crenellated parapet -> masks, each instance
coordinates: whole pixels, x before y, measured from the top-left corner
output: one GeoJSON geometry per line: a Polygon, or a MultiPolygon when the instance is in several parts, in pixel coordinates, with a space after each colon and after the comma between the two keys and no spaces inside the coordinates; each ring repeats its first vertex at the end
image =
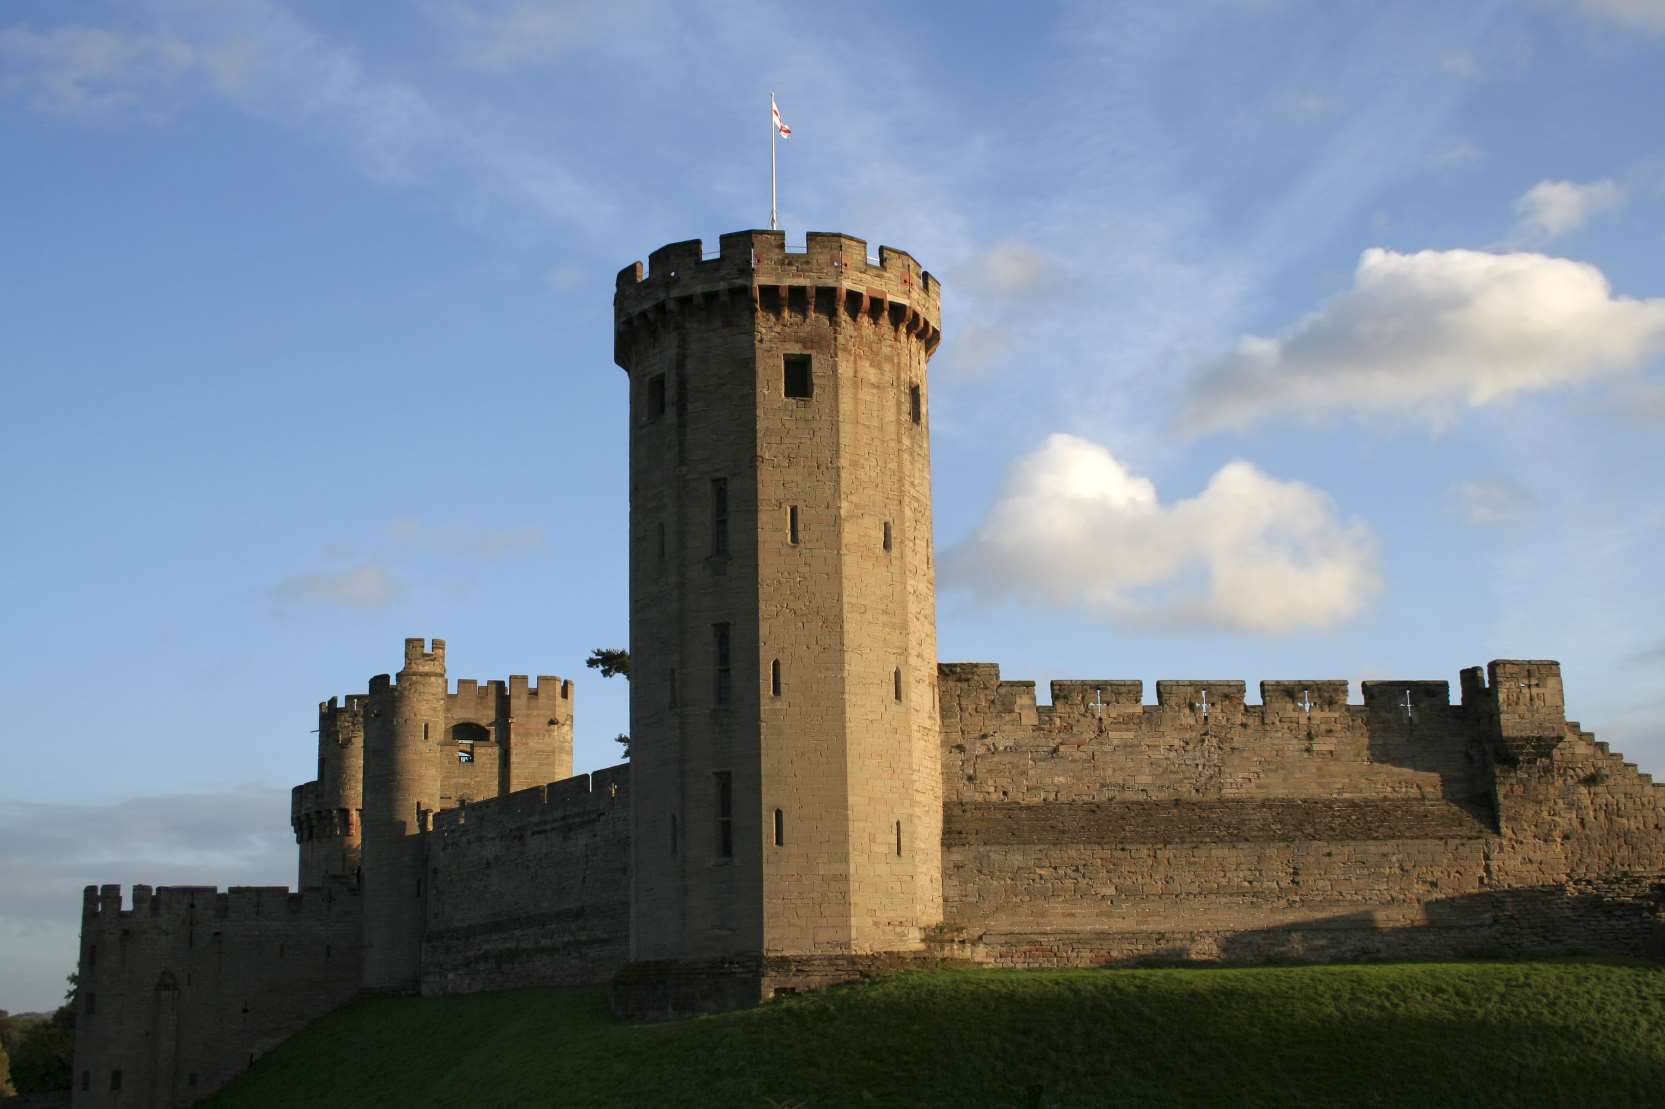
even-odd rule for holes
{"type": "Polygon", "coordinates": [[[973,801],[1197,800],[1242,797],[1468,797],[1484,792],[1476,716],[1467,706],[1450,704],[1449,683],[1438,681],[1373,681],[1362,683],[1362,704],[1349,704],[1349,682],[1333,678],[1260,682],[1260,704],[1248,702],[1246,682],[1227,679],[1158,680],[1154,705],[1145,703],[1145,684],[1137,680],[1071,679],[1051,683],[1051,705],[1037,704],[1034,683],[1004,680],[993,663],[954,663],[938,668],[946,798],[973,801]]]}
{"type": "Polygon", "coordinates": [[[517,791],[433,814],[430,829],[440,837],[463,830],[499,832],[552,816],[577,816],[598,814],[628,803],[629,763],[517,791]]]}
{"type": "Polygon", "coordinates": [[[803,251],[789,249],[782,231],[751,230],[721,235],[718,252],[707,254],[701,239],[669,244],[651,253],[646,270],[639,261],[619,272],[615,299],[616,363],[629,368],[628,347],[645,336],[651,343],[669,320],[703,312],[717,318],[737,307],[778,315],[813,315],[883,326],[918,338],[929,355],[940,343],[940,283],[906,252],[883,246],[871,260],[865,240],[838,233],[810,232],[803,251]]]}

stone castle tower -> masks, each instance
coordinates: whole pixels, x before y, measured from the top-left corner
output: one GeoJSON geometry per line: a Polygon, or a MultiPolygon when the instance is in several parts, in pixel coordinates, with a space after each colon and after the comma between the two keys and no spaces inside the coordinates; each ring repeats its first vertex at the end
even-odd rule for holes
{"type": "Polygon", "coordinates": [[[573,695],[570,681],[541,676],[536,686],[518,674],[505,682],[464,680],[450,693],[445,666],[445,640],[406,639],[403,667],[396,677],[373,676],[367,692],[319,704],[318,778],[294,789],[291,818],[300,848],[299,889],[312,889],[338,878],[362,887],[364,986],[371,989],[400,990],[416,987],[430,893],[422,880],[428,848],[422,837],[435,813],[570,777],[572,764],[573,695]]]}
{"type": "Polygon", "coordinates": [[[923,930],[941,921],[941,790],[926,366],[940,339],[939,283],[904,252],[881,247],[875,263],[860,238],[811,233],[805,251],[788,251],[778,230],[722,235],[718,254],[706,257],[698,240],[667,245],[618,275],[615,360],[630,376],[630,590],[632,805],[630,952],[635,961],[750,955],[837,955],[918,949],[923,930]]]}

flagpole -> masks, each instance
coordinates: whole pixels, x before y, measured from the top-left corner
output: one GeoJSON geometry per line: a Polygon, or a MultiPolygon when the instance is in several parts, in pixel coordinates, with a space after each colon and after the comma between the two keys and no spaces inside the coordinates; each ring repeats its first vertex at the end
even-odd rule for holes
{"type": "Polygon", "coordinates": [[[771,118],[770,122],[771,144],[771,207],[770,230],[778,230],[776,188],[776,142],[778,129],[774,121],[775,110],[773,94],[771,90],[771,118]]]}

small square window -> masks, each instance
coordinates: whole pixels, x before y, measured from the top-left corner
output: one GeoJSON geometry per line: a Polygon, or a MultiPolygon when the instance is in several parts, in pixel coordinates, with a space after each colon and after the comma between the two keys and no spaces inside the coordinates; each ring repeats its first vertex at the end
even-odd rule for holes
{"type": "Polygon", "coordinates": [[[811,356],[806,354],[790,354],[784,356],[784,391],[787,398],[807,399],[813,397],[813,380],[811,356]]]}
{"type": "Polygon", "coordinates": [[[111,1070],[110,1085],[109,1089],[113,1092],[122,1090],[122,1072],[119,1068],[111,1070]]]}

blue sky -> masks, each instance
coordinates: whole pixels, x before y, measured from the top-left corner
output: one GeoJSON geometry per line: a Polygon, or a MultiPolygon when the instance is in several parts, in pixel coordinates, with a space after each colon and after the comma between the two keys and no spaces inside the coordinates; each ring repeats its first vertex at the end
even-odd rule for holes
{"type": "Polygon", "coordinates": [[[0,1008],[47,1007],[72,961],[81,883],[292,882],[286,790],[311,774],[316,703],[397,668],[404,635],[445,636],[454,678],[549,672],[578,679],[578,769],[612,762],[627,690],[581,668],[589,647],[625,642],[625,378],[611,362],[612,275],[664,242],[767,224],[767,92],[795,131],[781,150],[781,217],[789,238],[835,229],[909,250],[944,281],[944,344],[930,367],[942,658],[997,660],[1012,678],[1163,678],[1436,677],[1500,656],[1562,659],[1571,713],[1648,769],[1665,771],[1661,473],[1665,471],[1665,1],[1642,0],[1379,4],[1259,0],[1238,3],[846,6],[626,1],[603,5],[436,0],[403,8],[273,0],[0,4],[1,460],[9,480],[0,671],[11,721],[0,786],[0,1008]]]}

